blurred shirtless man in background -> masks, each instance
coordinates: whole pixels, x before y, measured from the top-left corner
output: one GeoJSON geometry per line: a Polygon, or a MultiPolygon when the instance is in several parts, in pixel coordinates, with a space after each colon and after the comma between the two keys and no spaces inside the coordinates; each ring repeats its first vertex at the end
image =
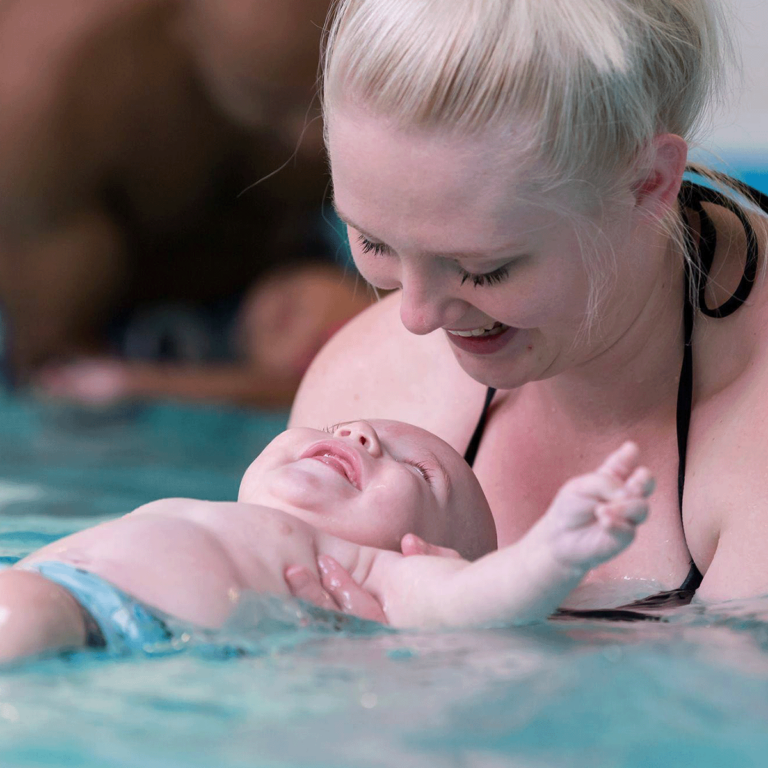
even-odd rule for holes
{"type": "Polygon", "coordinates": [[[334,260],[337,248],[330,242],[320,213],[326,180],[319,113],[314,98],[320,35],[329,0],[39,0],[5,0],[0,6],[0,309],[6,342],[6,366],[18,382],[33,382],[51,394],[94,400],[160,395],[269,404],[288,403],[306,364],[328,335],[368,302],[365,294],[334,260]],[[103,357],[112,352],[145,360],[129,361],[103,357]]]}

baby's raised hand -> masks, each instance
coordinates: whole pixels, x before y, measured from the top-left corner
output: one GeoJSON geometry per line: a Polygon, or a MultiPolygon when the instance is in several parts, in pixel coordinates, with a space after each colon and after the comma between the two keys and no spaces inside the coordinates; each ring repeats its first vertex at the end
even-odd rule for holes
{"type": "Polygon", "coordinates": [[[560,489],[545,515],[536,526],[538,535],[543,535],[554,556],[562,565],[585,571],[615,556],[628,546],[634,538],[637,526],[645,520],[649,511],[647,499],[653,491],[654,481],[648,469],[639,465],[639,450],[636,444],[627,442],[609,456],[597,470],[570,480],[560,489]]]}

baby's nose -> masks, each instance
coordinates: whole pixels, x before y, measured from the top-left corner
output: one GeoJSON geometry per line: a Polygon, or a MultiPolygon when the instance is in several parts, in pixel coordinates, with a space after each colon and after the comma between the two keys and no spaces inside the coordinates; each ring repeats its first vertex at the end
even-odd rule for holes
{"type": "Polygon", "coordinates": [[[382,455],[382,450],[378,435],[372,425],[365,421],[356,421],[343,424],[336,428],[333,436],[352,440],[356,442],[364,448],[369,454],[375,458],[382,455]]]}

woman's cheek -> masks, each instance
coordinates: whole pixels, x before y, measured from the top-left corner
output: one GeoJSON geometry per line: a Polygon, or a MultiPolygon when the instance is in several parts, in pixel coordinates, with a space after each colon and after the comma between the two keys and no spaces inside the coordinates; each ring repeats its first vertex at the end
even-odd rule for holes
{"type": "Polygon", "coordinates": [[[383,290],[394,290],[401,287],[400,283],[396,276],[392,274],[392,269],[385,266],[381,263],[386,259],[391,259],[392,257],[380,256],[375,259],[376,263],[372,263],[374,260],[367,254],[355,253],[354,248],[352,253],[355,264],[360,274],[368,283],[376,288],[383,290]]]}
{"type": "Polygon", "coordinates": [[[539,279],[522,279],[516,282],[498,306],[499,315],[491,314],[507,324],[517,327],[532,328],[545,326],[565,321],[578,324],[583,317],[587,307],[587,295],[579,283],[562,274],[551,274],[539,279]]]}

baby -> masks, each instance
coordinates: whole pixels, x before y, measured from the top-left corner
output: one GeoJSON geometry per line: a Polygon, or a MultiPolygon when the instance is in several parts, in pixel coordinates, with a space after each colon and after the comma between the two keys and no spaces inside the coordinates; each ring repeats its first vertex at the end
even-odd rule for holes
{"type": "Polygon", "coordinates": [[[546,512],[521,541],[496,552],[496,533],[490,510],[472,470],[452,448],[431,433],[399,422],[378,420],[345,423],[327,432],[301,428],[288,430],[273,440],[244,473],[237,502],[211,502],[170,498],[148,504],[127,515],[56,541],[0,573],[0,660],[46,651],[84,646],[142,649],[169,636],[161,614],[213,629],[225,623],[245,591],[289,596],[284,574],[288,567],[305,567],[317,576],[317,556],[330,555],[380,602],[390,624],[401,627],[453,627],[512,620],[519,622],[547,618],[590,568],[622,552],[647,514],[652,482],[648,470],[638,466],[639,451],[629,442],[608,457],[596,471],[567,482],[546,512]],[[400,541],[409,532],[436,544],[456,549],[464,559],[400,554],[400,541]]]}

